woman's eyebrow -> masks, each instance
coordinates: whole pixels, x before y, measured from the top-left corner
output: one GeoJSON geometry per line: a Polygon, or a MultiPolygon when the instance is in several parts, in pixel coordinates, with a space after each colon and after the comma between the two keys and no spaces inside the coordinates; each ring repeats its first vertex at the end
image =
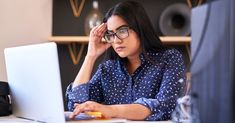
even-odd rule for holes
{"type": "MultiPolygon", "coordinates": [[[[128,25],[122,25],[118,27],[114,30],[117,30],[123,27],[128,27],[128,25]]],[[[115,32],[112,30],[107,30],[107,32],[115,32]]]]}
{"type": "Polygon", "coordinates": [[[128,27],[128,25],[122,25],[117,28],[115,29],[117,30],[123,27],[128,27]]]}

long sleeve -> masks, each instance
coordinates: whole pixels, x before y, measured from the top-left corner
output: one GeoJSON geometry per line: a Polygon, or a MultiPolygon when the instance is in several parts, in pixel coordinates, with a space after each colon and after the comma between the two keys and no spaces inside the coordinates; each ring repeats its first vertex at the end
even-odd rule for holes
{"type": "Polygon", "coordinates": [[[98,102],[102,102],[103,96],[102,97],[101,74],[101,67],[99,66],[97,71],[94,75],[90,81],[85,84],[82,84],[73,88],[72,87],[72,82],[67,88],[66,95],[68,106],[69,111],[72,111],[74,103],[82,103],[86,101],[90,100],[98,102]]]}
{"type": "Polygon", "coordinates": [[[171,114],[174,110],[176,105],[176,101],[182,94],[183,90],[185,86],[185,70],[184,63],[182,57],[182,56],[178,51],[174,50],[171,50],[167,53],[165,63],[166,65],[163,74],[162,80],[159,91],[156,95],[155,98],[140,98],[133,103],[136,103],[141,104],[147,107],[151,110],[152,114],[148,117],[147,116],[146,120],[165,120],[170,119],[171,115],[171,114]]]}

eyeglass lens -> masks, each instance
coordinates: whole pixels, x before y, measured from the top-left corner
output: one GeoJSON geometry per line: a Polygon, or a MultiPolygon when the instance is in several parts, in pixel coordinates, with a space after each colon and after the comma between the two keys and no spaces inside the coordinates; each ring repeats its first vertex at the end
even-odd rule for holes
{"type": "Polygon", "coordinates": [[[105,40],[109,43],[111,43],[115,40],[115,36],[121,40],[127,38],[129,35],[128,29],[130,28],[127,27],[122,27],[115,32],[117,33],[109,33],[107,32],[104,36],[105,40]]]}

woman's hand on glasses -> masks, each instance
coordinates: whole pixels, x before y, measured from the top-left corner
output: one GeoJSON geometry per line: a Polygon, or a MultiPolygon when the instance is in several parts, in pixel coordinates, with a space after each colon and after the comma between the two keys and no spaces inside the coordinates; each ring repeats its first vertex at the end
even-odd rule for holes
{"type": "Polygon", "coordinates": [[[97,26],[93,28],[92,29],[90,32],[89,42],[87,55],[90,56],[97,58],[98,57],[108,49],[111,45],[107,43],[103,43],[102,40],[103,36],[107,29],[107,27],[106,23],[102,23],[102,24],[97,26]]]}

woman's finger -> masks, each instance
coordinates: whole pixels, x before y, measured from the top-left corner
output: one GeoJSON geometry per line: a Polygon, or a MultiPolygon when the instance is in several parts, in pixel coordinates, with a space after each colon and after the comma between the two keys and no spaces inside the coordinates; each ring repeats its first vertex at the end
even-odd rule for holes
{"type": "Polygon", "coordinates": [[[107,24],[103,23],[100,25],[95,27],[94,30],[91,31],[92,35],[98,37],[102,37],[104,32],[106,31],[106,25],[107,24]]]}
{"type": "Polygon", "coordinates": [[[80,109],[79,108],[75,108],[74,110],[69,117],[70,119],[74,119],[80,112],[80,109]]]}
{"type": "Polygon", "coordinates": [[[95,33],[97,29],[99,26],[98,24],[96,27],[95,25],[95,27],[91,29],[90,34],[91,35],[95,35],[95,33]]]}
{"type": "Polygon", "coordinates": [[[102,23],[96,30],[97,31],[97,35],[101,37],[102,37],[104,32],[105,32],[107,27],[106,28],[106,23],[102,23]]]}
{"type": "Polygon", "coordinates": [[[81,113],[81,107],[78,105],[77,105],[74,110],[73,113],[75,115],[79,115],[77,114],[81,113]]]}
{"type": "Polygon", "coordinates": [[[74,108],[79,105],[81,104],[75,103],[73,107],[74,108]]]}

